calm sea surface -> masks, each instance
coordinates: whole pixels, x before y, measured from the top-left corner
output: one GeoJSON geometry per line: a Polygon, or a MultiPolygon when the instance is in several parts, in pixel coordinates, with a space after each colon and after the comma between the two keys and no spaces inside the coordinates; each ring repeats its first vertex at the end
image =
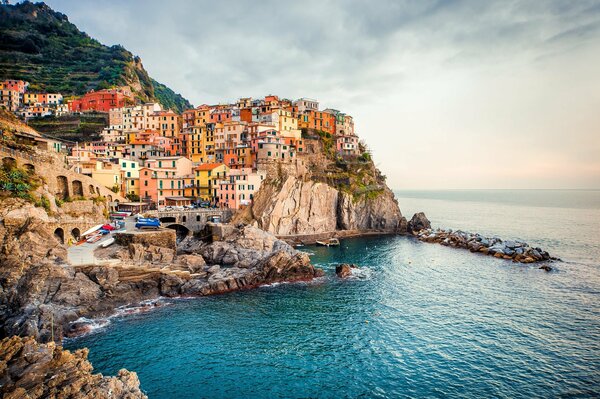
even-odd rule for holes
{"type": "Polygon", "coordinates": [[[121,367],[138,372],[142,388],[152,398],[281,398],[516,397],[600,397],[600,191],[499,191],[397,191],[402,212],[409,218],[414,212],[424,210],[435,226],[474,231],[511,239],[522,239],[564,259],[551,272],[433,244],[422,243],[406,237],[393,237],[344,240],[340,248],[308,247],[314,263],[326,269],[326,277],[310,284],[284,284],[251,291],[197,299],[171,300],[171,304],[147,314],[113,319],[108,326],[88,336],[65,342],[66,348],[88,347],[96,371],[114,375],[121,367]],[[340,281],[332,271],[339,262],[354,262],[362,268],[351,280],[340,281]]]}

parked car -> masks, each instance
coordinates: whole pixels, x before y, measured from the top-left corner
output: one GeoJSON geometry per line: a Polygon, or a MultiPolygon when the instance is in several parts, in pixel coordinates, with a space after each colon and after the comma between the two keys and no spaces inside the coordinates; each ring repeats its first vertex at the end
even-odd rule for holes
{"type": "Polygon", "coordinates": [[[202,202],[200,202],[199,207],[202,208],[209,208],[210,206],[210,202],[204,201],[202,202]]]}
{"type": "Polygon", "coordinates": [[[140,218],[136,224],[135,223],[135,228],[138,229],[150,228],[157,229],[160,227],[160,221],[157,219],[151,218],[153,219],[147,218],[140,218]]]}

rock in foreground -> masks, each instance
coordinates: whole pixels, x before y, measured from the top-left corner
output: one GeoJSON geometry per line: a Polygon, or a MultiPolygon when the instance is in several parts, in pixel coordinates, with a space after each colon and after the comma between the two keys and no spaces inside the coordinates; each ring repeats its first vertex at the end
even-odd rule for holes
{"type": "Polygon", "coordinates": [[[140,391],[138,378],[136,373],[121,369],[116,377],[104,377],[100,374],[92,374],[93,368],[91,364],[87,359],[88,349],[83,349],[72,352],[63,350],[54,343],[41,344],[31,337],[22,338],[14,336],[0,341],[0,392],[3,398],[70,398],[74,399],[83,398],[140,399],[148,397],[140,391]]]}

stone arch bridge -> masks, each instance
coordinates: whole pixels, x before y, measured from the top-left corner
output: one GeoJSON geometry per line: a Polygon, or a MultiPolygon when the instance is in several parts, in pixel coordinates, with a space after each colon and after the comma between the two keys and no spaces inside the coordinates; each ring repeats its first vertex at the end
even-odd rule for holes
{"type": "Polygon", "coordinates": [[[179,236],[186,236],[192,233],[197,233],[203,230],[208,222],[214,221],[213,217],[218,217],[222,223],[230,221],[233,214],[232,209],[188,209],[179,211],[172,210],[170,211],[150,211],[146,213],[151,216],[159,218],[163,227],[170,228],[176,230],[179,236]]]}

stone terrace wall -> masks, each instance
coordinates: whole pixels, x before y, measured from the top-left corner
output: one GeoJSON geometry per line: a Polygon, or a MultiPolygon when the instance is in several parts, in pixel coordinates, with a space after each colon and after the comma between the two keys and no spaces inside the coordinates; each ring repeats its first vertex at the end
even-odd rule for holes
{"type": "Polygon", "coordinates": [[[58,198],[63,200],[71,197],[80,197],[89,198],[100,196],[107,198],[109,202],[118,201],[124,201],[124,198],[108,189],[90,177],[66,169],[59,158],[48,153],[42,153],[38,152],[31,154],[13,150],[4,147],[0,147],[0,155],[3,163],[13,163],[20,167],[30,170],[34,172],[43,179],[48,191],[58,198]]]}

